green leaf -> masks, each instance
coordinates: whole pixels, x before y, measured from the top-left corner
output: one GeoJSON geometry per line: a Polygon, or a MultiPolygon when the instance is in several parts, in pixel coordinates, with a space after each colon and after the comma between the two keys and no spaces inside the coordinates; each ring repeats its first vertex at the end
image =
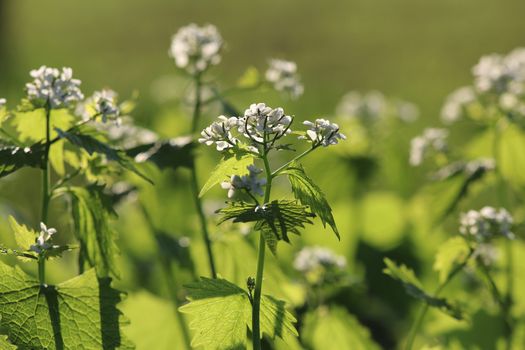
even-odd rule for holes
{"type": "Polygon", "coordinates": [[[470,251],[470,249],[466,241],[461,237],[452,237],[439,246],[438,250],[435,257],[434,270],[439,271],[439,278],[440,282],[444,282],[453,269],[460,264],[464,263],[470,251]]]}
{"type": "MultiPolygon", "coordinates": [[[[14,117],[11,119],[18,133],[20,141],[25,142],[30,141],[34,142],[44,140],[46,137],[46,122],[45,109],[41,108],[27,112],[18,112],[14,113],[14,117]]],[[[74,123],[76,119],[68,109],[61,109],[59,110],[52,110],[50,116],[50,139],[56,138],[57,134],[54,130],[55,128],[64,129],[70,128],[74,123]]]]}
{"type": "Polygon", "coordinates": [[[191,168],[193,165],[193,151],[196,145],[187,137],[180,137],[139,146],[126,150],[127,155],[134,158],[138,162],[150,161],[160,169],[171,168],[175,170],[179,167],[191,168]]]}
{"type": "Polygon", "coordinates": [[[152,181],[140,172],[138,170],[135,165],[133,160],[128,157],[124,151],[112,148],[111,146],[88,134],[92,131],[86,128],[64,131],[58,128],[55,129],[60,137],[67,140],[74,145],[83,149],[89,154],[91,155],[95,153],[104,155],[109,161],[114,161],[124,168],[131,171],[152,184],[152,181]]]}
{"type": "Polygon", "coordinates": [[[262,232],[271,251],[275,254],[276,250],[277,241],[282,240],[289,242],[288,233],[289,232],[299,235],[300,233],[299,229],[304,227],[305,224],[312,224],[311,217],[315,217],[315,215],[307,211],[308,207],[289,200],[276,200],[262,206],[240,202],[229,203],[230,205],[217,211],[222,216],[219,222],[219,224],[229,220],[233,220],[233,222],[257,222],[254,229],[262,232]]]}
{"type": "MultiPolygon", "coordinates": [[[[251,318],[252,308],[248,293],[234,284],[222,279],[210,279],[202,277],[200,281],[187,285],[189,303],[183,306],[178,310],[192,315],[193,319],[190,323],[190,328],[196,331],[191,346],[202,346],[206,349],[246,349],[247,339],[247,327],[251,329],[251,318]]],[[[298,335],[293,324],[295,318],[285,310],[284,303],[268,296],[262,296],[261,301],[261,312],[260,319],[262,332],[271,338],[282,337],[286,334],[298,335]]]]}
{"type": "Polygon", "coordinates": [[[229,179],[233,175],[245,175],[250,172],[246,169],[249,165],[253,164],[254,159],[253,155],[247,154],[241,155],[235,155],[229,158],[223,159],[212,172],[209,177],[207,181],[202,188],[198,196],[201,197],[213,187],[218,184],[229,179]]]}
{"type": "Polygon", "coordinates": [[[7,350],[16,350],[17,348],[17,347],[7,341],[7,336],[0,335],[0,349],[7,350]]]}
{"type": "Polygon", "coordinates": [[[18,223],[14,217],[9,216],[8,220],[11,228],[14,234],[15,239],[16,243],[20,249],[25,250],[29,250],[30,246],[34,244],[38,234],[34,231],[29,229],[24,225],[18,223]]]}
{"type": "Polygon", "coordinates": [[[121,334],[120,328],[123,324],[122,315],[116,306],[121,300],[121,292],[111,288],[109,279],[97,280],[95,272],[90,270],[83,274],[56,286],[42,286],[17,267],[13,268],[0,261],[0,274],[2,278],[0,285],[0,326],[7,331],[8,341],[22,349],[134,349],[133,345],[125,338],[121,334]]]}
{"type": "Polygon", "coordinates": [[[43,168],[43,162],[45,147],[42,143],[38,143],[28,147],[8,146],[0,147],[0,178],[8,175],[24,167],[43,168]]]}
{"type": "Polygon", "coordinates": [[[384,261],[386,267],[383,272],[398,281],[402,283],[407,293],[411,296],[424,302],[430,306],[435,307],[439,309],[454,318],[459,320],[463,320],[463,313],[457,306],[453,305],[445,299],[432,296],[424,290],[422,285],[415,275],[413,270],[404,265],[397,266],[392,260],[385,258],[384,261]]]}
{"type": "Polygon", "coordinates": [[[117,236],[117,232],[110,226],[110,214],[114,213],[110,203],[110,198],[103,193],[103,186],[92,185],[86,188],[82,187],[70,187],[64,190],[72,196],[72,203],[71,203],[75,234],[81,243],[80,248],[90,266],[95,267],[98,276],[103,277],[107,276],[111,274],[119,276],[116,260],[118,253],[118,249],[116,244],[117,236]]]}
{"type": "Polygon", "coordinates": [[[295,198],[305,205],[309,206],[311,211],[319,216],[324,226],[328,223],[339,240],[340,236],[333,217],[331,208],[327,201],[325,196],[321,189],[307,176],[302,166],[297,163],[292,163],[287,169],[282,172],[282,174],[287,174],[292,187],[295,198]]]}
{"type": "Polygon", "coordinates": [[[362,326],[356,318],[345,310],[338,307],[321,307],[316,310],[308,312],[305,317],[303,326],[302,337],[305,344],[309,346],[309,349],[316,350],[379,350],[380,348],[372,339],[370,333],[366,328],[362,326]]]}

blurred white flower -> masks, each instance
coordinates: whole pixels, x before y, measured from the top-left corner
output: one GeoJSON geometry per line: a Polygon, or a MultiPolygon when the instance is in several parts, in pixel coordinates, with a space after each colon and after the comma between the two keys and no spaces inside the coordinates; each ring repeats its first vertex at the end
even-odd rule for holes
{"type": "Polygon", "coordinates": [[[265,74],[266,80],[270,82],[276,90],[289,93],[292,98],[296,98],[302,95],[304,91],[304,88],[297,73],[297,66],[295,62],[278,59],[273,59],[269,61],[269,67],[265,74]]]}
{"type": "Polygon", "coordinates": [[[49,242],[53,235],[57,232],[56,229],[52,228],[47,228],[47,226],[42,222],[41,221],[40,226],[41,230],[36,242],[28,249],[35,252],[39,254],[48,249],[52,248],[53,246],[49,242]]]}
{"type": "Polygon", "coordinates": [[[120,124],[110,123],[96,123],[95,127],[99,130],[105,133],[109,140],[113,143],[124,149],[131,148],[144,144],[152,143],[158,141],[158,135],[152,131],[135,125],[130,117],[122,117],[120,120],[120,124]]]}
{"type": "Polygon", "coordinates": [[[65,108],[69,108],[75,103],[85,98],[79,87],[82,81],[72,78],[72,69],[64,67],[61,71],[59,69],[43,66],[30,72],[30,76],[35,80],[26,84],[27,98],[37,106],[42,107],[48,104],[50,108],[54,109],[65,108]]]}
{"type": "Polygon", "coordinates": [[[209,66],[218,64],[221,59],[220,53],[223,46],[223,39],[215,26],[211,25],[207,25],[200,27],[193,23],[180,29],[172,38],[171,46],[169,52],[170,56],[174,59],[177,66],[187,71],[191,74],[196,74],[205,71],[209,66]]]}
{"type": "Polygon", "coordinates": [[[276,140],[292,132],[290,128],[292,121],[292,117],[285,114],[283,108],[277,108],[273,109],[263,103],[259,103],[257,104],[251,104],[249,108],[245,110],[244,117],[240,118],[238,122],[238,129],[243,135],[251,140],[262,144],[267,136],[266,142],[270,142],[276,140]]]}
{"type": "Polygon", "coordinates": [[[513,221],[513,219],[509,212],[503,208],[497,209],[487,206],[478,211],[471,210],[461,215],[460,222],[460,233],[468,237],[474,238],[476,241],[483,242],[488,240],[491,238],[501,235],[509,239],[514,239],[514,234],[510,231],[513,221]]]}
{"type": "Polygon", "coordinates": [[[339,140],[346,140],[346,136],[339,132],[339,126],[325,119],[316,119],[314,122],[306,121],[303,122],[304,125],[308,126],[308,130],[306,132],[306,136],[300,136],[299,139],[306,139],[312,142],[313,146],[321,145],[325,147],[337,144],[339,140]]]}
{"type": "Polygon", "coordinates": [[[485,266],[489,266],[492,265],[498,260],[499,256],[497,249],[492,244],[486,243],[481,243],[477,245],[473,254],[473,257],[479,259],[485,266]]]}
{"type": "Polygon", "coordinates": [[[465,108],[476,100],[476,94],[472,87],[466,86],[458,89],[451,93],[446,99],[445,103],[442,108],[441,113],[441,118],[444,123],[450,124],[458,120],[463,116],[465,108]]]}
{"type": "Polygon", "coordinates": [[[100,115],[102,118],[102,122],[105,123],[109,119],[116,120],[118,125],[120,122],[119,120],[120,110],[117,104],[117,94],[112,90],[105,89],[103,90],[95,92],[92,97],[97,115],[100,115]]]}
{"type": "Polygon", "coordinates": [[[0,109],[5,107],[6,105],[6,99],[4,98],[0,98],[0,109]]]}
{"type": "Polygon", "coordinates": [[[332,251],[330,249],[318,246],[304,247],[296,256],[293,265],[295,269],[303,273],[315,272],[320,269],[332,269],[343,270],[346,266],[346,260],[344,256],[337,255],[332,251]]]}
{"type": "Polygon", "coordinates": [[[239,125],[239,119],[236,117],[231,117],[229,118],[222,115],[218,117],[218,121],[213,122],[213,123],[202,131],[201,134],[202,137],[198,139],[199,143],[203,143],[209,146],[215,143],[217,151],[222,151],[232,147],[239,141],[232,135],[231,131],[238,129],[239,125]]]}
{"type": "Polygon", "coordinates": [[[412,139],[411,142],[410,157],[409,161],[412,166],[419,166],[423,161],[430,151],[442,152],[446,150],[447,146],[447,142],[448,132],[446,129],[432,128],[428,128],[423,131],[423,134],[412,139]]]}
{"type": "Polygon", "coordinates": [[[263,188],[266,184],[266,179],[258,177],[262,170],[254,166],[256,165],[250,165],[247,167],[249,174],[240,176],[236,175],[231,176],[230,181],[226,181],[221,183],[221,188],[228,190],[228,198],[233,198],[235,195],[237,190],[245,190],[253,194],[256,194],[260,196],[264,195],[264,191],[263,188]]]}

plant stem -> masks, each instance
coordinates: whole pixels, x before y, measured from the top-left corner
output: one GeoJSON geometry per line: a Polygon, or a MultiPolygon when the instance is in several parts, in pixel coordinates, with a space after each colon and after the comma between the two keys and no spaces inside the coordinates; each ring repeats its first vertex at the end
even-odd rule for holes
{"type": "Polygon", "coordinates": [[[299,160],[310,153],[311,152],[319,146],[314,146],[316,147],[312,147],[309,149],[300,154],[296,157],[283,165],[277,169],[272,173],[271,172],[271,177],[273,178],[279,175],[279,173],[285,170],[288,166],[294,162],[299,160]]]}
{"type": "MultiPolygon", "coordinates": [[[[50,147],[50,114],[51,110],[48,103],[46,105],[46,142],[45,146],[43,163],[42,186],[42,203],[41,222],[47,224],[48,218],[48,211],[50,195],[49,191],[50,185],[49,153],[50,147]]],[[[38,269],[39,281],[41,285],[45,285],[45,255],[40,253],[38,260],[38,269]]]]}
{"type": "MultiPolygon", "coordinates": [[[[429,308],[429,306],[426,302],[421,308],[417,316],[413,326],[410,332],[405,346],[405,350],[411,350],[413,346],[417,333],[418,335],[419,330],[423,323],[423,321],[429,308]]],[[[448,284],[466,265],[475,251],[471,249],[464,262],[456,266],[456,268],[451,271],[447,277],[436,289],[434,293],[434,297],[437,297],[448,284]]]]}
{"type": "MultiPolygon", "coordinates": [[[[213,254],[211,246],[211,241],[209,235],[206,218],[202,207],[202,203],[199,194],[199,186],[197,176],[197,169],[194,157],[192,160],[191,175],[191,187],[194,201],[200,223],[201,229],[207,252],[210,270],[212,278],[216,278],[217,277],[213,254]]],[[[195,90],[195,102],[193,112],[191,132],[194,136],[197,131],[200,117],[201,101],[201,78],[199,74],[194,76],[195,90]]]]}
{"type": "MultiPolygon", "coordinates": [[[[259,245],[257,263],[256,281],[254,293],[252,315],[252,341],[254,350],[261,350],[260,315],[260,306],[262,289],[266,243],[262,232],[259,237],[259,245]]],[[[264,200],[264,204],[268,203],[270,199],[272,180],[272,175],[266,151],[263,151],[262,157],[267,181],[266,186],[264,200]]],[[[265,149],[266,145],[262,148],[265,149]]]]}

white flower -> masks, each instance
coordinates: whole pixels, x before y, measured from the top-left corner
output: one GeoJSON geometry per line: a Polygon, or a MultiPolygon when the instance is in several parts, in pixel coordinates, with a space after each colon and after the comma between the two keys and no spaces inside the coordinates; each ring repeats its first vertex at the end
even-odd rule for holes
{"type": "Polygon", "coordinates": [[[102,122],[105,123],[109,119],[117,120],[117,124],[119,124],[118,118],[120,114],[120,110],[116,102],[117,98],[117,94],[112,90],[105,89],[103,90],[94,92],[92,98],[94,103],[96,114],[102,116],[102,122]]]}
{"type": "Polygon", "coordinates": [[[476,93],[471,87],[467,86],[458,89],[453,92],[447,97],[444,105],[441,111],[441,118],[444,123],[450,124],[460,119],[464,113],[464,109],[471,103],[475,102],[476,98],[476,93]]]}
{"type": "Polygon", "coordinates": [[[300,136],[299,139],[308,139],[312,142],[314,146],[321,145],[325,147],[337,144],[339,140],[346,140],[346,136],[339,132],[339,126],[325,119],[316,119],[315,122],[305,121],[302,123],[310,128],[306,132],[306,136],[300,136]]]}
{"type": "Polygon", "coordinates": [[[26,88],[28,99],[38,106],[43,106],[47,103],[52,109],[67,108],[84,98],[84,97],[79,87],[81,83],[80,80],[72,78],[72,69],[64,67],[61,72],[59,69],[42,66],[39,69],[30,71],[30,76],[35,80],[26,84],[26,88]]]}
{"type": "Polygon", "coordinates": [[[135,147],[144,144],[152,143],[158,141],[158,135],[150,130],[136,126],[130,117],[122,117],[119,124],[111,123],[96,123],[95,127],[99,130],[105,133],[109,140],[116,144],[120,147],[126,149],[135,147]]]}
{"type": "Polygon", "coordinates": [[[269,67],[265,74],[266,80],[273,84],[273,87],[278,91],[288,92],[292,98],[296,98],[303,94],[304,88],[297,73],[297,66],[295,62],[278,59],[273,59],[269,61],[269,67]]]}
{"type": "Polygon", "coordinates": [[[499,256],[497,249],[491,244],[489,243],[481,243],[476,246],[476,247],[474,251],[473,257],[479,259],[485,266],[489,266],[492,265],[498,260],[499,256]]]}
{"type": "Polygon", "coordinates": [[[277,108],[273,109],[263,103],[259,103],[257,104],[251,104],[249,108],[245,110],[244,117],[240,118],[238,122],[238,130],[246,137],[257,143],[263,143],[265,137],[267,137],[266,142],[276,140],[292,132],[290,128],[293,118],[285,114],[283,108],[277,108]]]}
{"type": "Polygon", "coordinates": [[[502,235],[509,239],[514,239],[514,234],[510,231],[513,221],[512,217],[506,209],[502,208],[498,210],[492,207],[486,206],[479,211],[471,210],[461,215],[460,222],[460,233],[469,237],[471,237],[480,242],[486,241],[495,236],[502,235]]]}
{"type": "Polygon", "coordinates": [[[332,269],[343,270],[346,266],[346,261],[345,257],[337,255],[329,249],[317,246],[305,247],[296,255],[293,265],[295,269],[303,273],[315,272],[319,269],[332,269]]]}
{"type": "Polygon", "coordinates": [[[434,128],[428,128],[424,130],[422,135],[416,137],[411,140],[410,159],[409,161],[412,166],[419,166],[423,161],[425,157],[431,150],[439,152],[445,151],[447,147],[447,143],[446,140],[448,136],[448,131],[444,129],[434,128]]]}
{"type": "Polygon", "coordinates": [[[215,143],[217,151],[222,151],[232,147],[239,141],[232,135],[231,131],[237,129],[239,125],[239,119],[236,117],[231,117],[229,118],[222,115],[218,117],[218,121],[214,122],[208,127],[204,129],[201,133],[202,137],[198,139],[199,142],[205,144],[209,146],[215,143]]]}
{"type": "Polygon", "coordinates": [[[4,98],[0,98],[0,109],[4,108],[6,104],[6,99],[4,98]]]}
{"type": "Polygon", "coordinates": [[[218,64],[221,59],[220,52],[223,45],[223,41],[221,36],[216,27],[212,25],[207,25],[200,27],[194,23],[181,28],[172,38],[171,46],[169,52],[170,56],[174,58],[175,62],[178,67],[187,70],[191,75],[205,71],[209,66],[218,64]]]}
{"type": "Polygon", "coordinates": [[[263,188],[266,184],[266,179],[257,177],[263,171],[257,168],[253,165],[249,165],[247,168],[249,172],[247,175],[241,175],[243,176],[235,175],[231,176],[230,181],[226,181],[220,184],[222,188],[228,190],[228,198],[233,198],[235,195],[237,190],[245,190],[253,194],[256,194],[260,196],[264,195],[264,191],[263,188]]]}
{"type": "Polygon", "coordinates": [[[48,249],[52,248],[53,246],[49,242],[53,235],[57,232],[56,229],[52,228],[47,228],[47,227],[42,221],[40,224],[41,231],[34,245],[31,245],[30,250],[35,252],[39,254],[48,249]]]}

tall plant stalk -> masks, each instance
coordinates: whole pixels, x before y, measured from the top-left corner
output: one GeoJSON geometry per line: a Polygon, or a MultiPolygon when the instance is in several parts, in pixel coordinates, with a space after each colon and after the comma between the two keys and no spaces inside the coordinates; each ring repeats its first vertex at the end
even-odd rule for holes
{"type": "MultiPolygon", "coordinates": [[[[193,198],[198,216],[204,241],[205,243],[208,259],[210,271],[212,278],[216,278],[217,276],[214,258],[205,215],[203,209],[201,200],[199,196],[199,187],[197,175],[198,173],[195,159],[193,157],[191,171],[191,187],[193,198]]],[[[193,113],[192,120],[191,134],[195,135],[198,129],[199,122],[201,111],[201,78],[200,74],[195,74],[194,77],[195,92],[193,113]]]]}
{"type": "MultiPolygon", "coordinates": [[[[50,127],[51,109],[48,102],[45,107],[45,112],[46,116],[45,125],[46,140],[44,152],[43,166],[42,181],[42,201],[41,222],[46,223],[47,225],[48,217],[48,210],[50,199],[50,180],[49,157],[49,152],[51,144],[50,135],[50,127]]],[[[44,286],[45,282],[45,254],[40,254],[38,260],[38,271],[39,283],[44,286]]]]}

